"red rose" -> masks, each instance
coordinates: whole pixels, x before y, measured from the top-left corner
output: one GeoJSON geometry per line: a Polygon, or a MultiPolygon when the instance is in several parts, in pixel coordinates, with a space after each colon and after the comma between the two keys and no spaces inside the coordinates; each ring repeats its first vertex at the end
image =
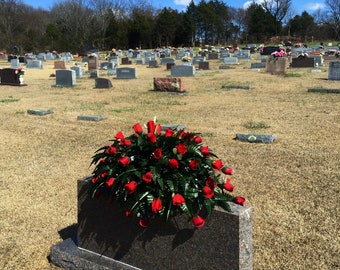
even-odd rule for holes
{"type": "Polygon", "coordinates": [[[162,158],[162,148],[156,148],[153,154],[154,158],[158,160],[162,158]]]}
{"type": "Polygon", "coordinates": [[[187,148],[185,144],[178,144],[177,146],[176,144],[177,153],[181,155],[183,155],[187,153],[187,148]]]}
{"type": "Polygon", "coordinates": [[[147,122],[147,125],[148,133],[154,133],[156,125],[155,127],[155,125],[154,121],[151,120],[147,122]]]}
{"type": "Polygon", "coordinates": [[[245,198],[238,196],[237,195],[234,199],[234,201],[236,204],[240,204],[240,205],[244,206],[245,202],[245,198]]]}
{"type": "Polygon", "coordinates": [[[183,139],[188,136],[189,133],[187,132],[182,131],[179,136],[180,139],[183,139]]]}
{"type": "Polygon", "coordinates": [[[133,127],[133,128],[136,133],[142,133],[143,132],[142,125],[141,127],[140,123],[136,123],[133,127]]]}
{"type": "Polygon", "coordinates": [[[206,180],[205,184],[208,186],[213,189],[216,188],[216,184],[212,177],[210,175],[206,180]]]}
{"type": "Polygon", "coordinates": [[[135,190],[137,186],[137,183],[135,181],[131,181],[127,183],[124,186],[125,189],[128,194],[132,194],[135,190]]]}
{"type": "Polygon", "coordinates": [[[201,217],[198,215],[194,217],[193,216],[192,222],[193,220],[193,225],[197,228],[202,228],[204,226],[205,222],[205,220],[201,217]]]}
{"type": "Polygon", "coordinates": [[[222,170],[223,173],[228,175],[232,175],[232,168],[229,168],[223,167],[222,170]]]}
{"type": "Polygon", "coordinates": [[[125,146],[127,147],[131,145],[131,141],[128,139],[123,138],[122,140],[121,138],[120,145],[125,146]]]}
{"type": "Polygon", "coordinates": [[[119,139],[124,139],[124,135],[123,135],[122,131],[120,131],[116,134],[115,138],[121,140],[119,139]]]}
{"type": "Polygon", "coordinates": [[[194,139],[194,140],[196,144],[200,144],[202,142],[202,138],[200,136],[196,136],[194,139]]]}
{"type": "Polygon", "coordinates": [[[210,151],[209,153],[209,149],[208,146],[202,146],[200,149],[201,153],[206,156],[209,155],[210,151]]]}
{"type": "Polygon", "coordinates": [[[125,216],[128,217],[132,216],[132,212],[130,210],[126,210],[128,211],[125,211],[125,216]]]}
{"type": "Polygon", "coordinates": [[[168,164],[171,169],[178,169],[179,165],[177,160],[175,159],[170,159],[168,164]]]}
{"type": "Polygon", "coordinates": [[[161,125],[157,124],[157,134],[160,135],[161,133],[162,128],[161,125]]]}
{"type": "Polygon", "coordinates": [[[147,183],[149,183],[153,180],[152,179],[153,176],[151,172],[149,172],[145,173],[142,177],[142,180],[147,183]]]}
{"type": "Polygon", "coordinates": [[[129,164],[130,163],[130,159],[126,156],[122,157],[121,156],[118,160],[119,163],[123,166],[125,166],[129,164]]]}
{"type": "Polygon", "coordinates": [[[172,199],[172,204],[175,206],[179,206],[183,204],[184,202],[185,204],[185,200],[184,198],[180,193],[179,195],[178,193],[174,195],[172,199]]]}
{"type": "Polygon", "coordinates": [[[154,143],[156,142],[156,135],[153,133],[148,133],[148,136],[147,134],[149,142],[154,143]]]}
{"type": "Polygon", "coordinates": [[[155,198],[152,203],[151,206],[153,214],[154,213],[156,213],[162,209],[162,203],[160,199],[161,198],[155,198]]]}
{"type": "Polygon", "coordinates": [[[113,146],[109,146],[107,150],[108,155],[109,154],[113,154],[112,155],[117,153],[117,148],[113,146]]]}
{"type": "Polygon", "coordinates": [[[234,188],[234,184],[233,186],[230,182],[230,179],[226,179],[226,181],[224,185],[224,187],[227,191],[232,192],[234,188]]]}
{"type": "Polygon", "coordinates": [[[94,185],[98,180],[98,177],[93,177],[91,180],[94,185]]]}
{"type": "Polygon", "coordinates": [[[104,173],[103,171],[100,175],[101,178],[105,178],[107,176],[108,172],[106,170],[104,173]]]}
{"type": "Polygon", "coordinates": [[[198,168],[198,160],[193,160],[189,162],[189,168],[192,170],[197,170],[198,168]]]}
{"type": "Polygon", "coordinates": [[[209,199],[213,197],[214,196],[214,192],[210,187],[206,186],[204,187],[203,187],[202,191],[205,197],[209,199]]]}
{"type": "Polygon", "coordinates": [[[106,181],[106,185],[107,187],[111,187],[113,184],[115,179],[112,177],[111,177],[106,181]]]}
{"type": "Polygon", "coordinates": [[[175,132],[173,132],[175,131],[169,128],[166,128],[166,130],[164,134],[165,137],[172,137],[175,132]]]}
{"type": "Polygon", "coordinates": [[[222,169],[223,165],[221,160],[214,160],[212,163],[212,165],[215,169],[220,170],[222,169]]]}
{"type": "Polygon", "coordinates": [[[144,228],[148,227],[149,221],[149,219],[147,218],[141,218],[139,222],[139,225],[144,228]]]}

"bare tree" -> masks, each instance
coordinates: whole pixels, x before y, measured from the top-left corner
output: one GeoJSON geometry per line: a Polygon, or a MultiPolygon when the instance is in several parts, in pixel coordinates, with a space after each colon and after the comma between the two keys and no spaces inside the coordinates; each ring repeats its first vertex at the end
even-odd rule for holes
{"type": "Polygon", "coordinates": [[[268,12],[272,15],[275,20],[275,24],[276,34],[278,34],[279,30],[280,27],[283,20],[291,7],[291,0],[264,0],[261,5],[268,12]]]}
{"type": "Polygon", "coordinates": [[[337,38],[340,39],[340,0],[325,0],[325,5],[326,3],[327,10],[325,14],[325,22],[330,25],[335,32],[337,38]]]}

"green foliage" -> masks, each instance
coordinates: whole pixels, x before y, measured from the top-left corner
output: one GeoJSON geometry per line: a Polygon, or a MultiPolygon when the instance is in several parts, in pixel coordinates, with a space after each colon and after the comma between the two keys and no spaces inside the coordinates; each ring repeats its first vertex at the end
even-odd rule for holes
{"type": "Polygon", "coordinates": [[[262,121],[258,122],[253,121],[249,121],[247,122],[246,122],[243,126],[248,129],[265,129],[270,127],[271,126],[266,123],[262,121]]]}
{"type": "Polygon", "coordinates": [[[11,96],[4,98],[0,100],[1,103],[10,103],[19,101],[21,99],[16,99],[12,97],[14,96],[11,96]]]}

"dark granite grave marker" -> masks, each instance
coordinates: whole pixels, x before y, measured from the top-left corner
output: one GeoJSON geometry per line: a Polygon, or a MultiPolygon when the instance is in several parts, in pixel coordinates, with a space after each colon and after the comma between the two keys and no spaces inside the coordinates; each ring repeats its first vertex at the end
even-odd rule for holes
{"type": "Polygon", "coordinates": [[[131,62],[128,57],[125,57],[121,59],[121,64],[124,65],[131,64],[131,62]]]}
{"type": "Polygon", "coordinates": [[[219,58],[219,54],[217,53],[209,53],[208,55],[208,59],[211,60],[215,60],[219,58]]]}
{"type": "Polygon", "coordinates": [[[168,57],[164,57],[166,58],[161,58],[160,63],[160,64],[164,65],[162,64],[175,63],[175,59],[168,57]]]}
{"type": "Polygon", "coordinates": [[[19,77],[15,72],[15,69],[7,68],[3,68],[5,69],[0,69],[0,84],[3,85],[21,86],[25,85],[24,84],[20,84],[19,77]]]}
{"type": "Polygon", "coordinates": [[[172,66],[175,66],[175,63],[167,63],[166,65],[167,69],[166,67],[167,70],[171,70],[172,66]]]}
{"type": "Polygon", "coordinates": [[[156,219],[151,220],[148,228],[143,228],[138,225],[138,219],[124,216],[117,203],[109,204],[105,198],[91,199],[88,191],[91,184],[91,177],[78,180],[78,229],[77,238],[78,252],[76,251],[74,239],[69,239],[51,248],[51,261],[58,266],[69,269],[174,269],[178,270],[197,269],[224,269],[228,270],[241,269],[248,270],[252,269],[252,207],[236,205],[230,202],[231,214],[218,208],[214,210],[211,216],[206,219],[205,226],[196,230],[185,215],[181,215],[168,222],[156,219]],[[87,260],[87,266],[84,268],[84,260],[87,260]]]}
{"type": "Polygon", "coordinates": [[[147,67],[151,68],[155,68],[159,66],[158,65],[157,60],[150,60],[149,62],[149,66],[147,67]]]}
{"type": "Polygon", "coordinates": [[[339,94],[340,93],[340,89],[336,89],[322,88],[312,88],[308,89],[308,92],[323,93],[335,93],[339,94]]]}
{"type": "Polygon", "coordinates": [[[295,57],[297,58],[292,58],[291,68],[305,68],[314,67],[315,65],[315,60],[314,58],[304,57],[295,57]]]}
{"type": "Polygon", "coordinates": [[[88,71],[90,72],[90,78],[98,78],[99,75],[97,74],[99,73],[98,70],[92,70],[88,71]]]}
{"type": "Polygon", "coordinates": [[[201,62],[197,63],[199,64],[199,69],[204,70],[209,70],[209,62],[201,62]]]}
{"type": "Polygon", "coordinates": [[[95,81],[95,88],[111,88],[113,87],[111,81],[109,79],[103,78],[96,78],[95,81]]]}

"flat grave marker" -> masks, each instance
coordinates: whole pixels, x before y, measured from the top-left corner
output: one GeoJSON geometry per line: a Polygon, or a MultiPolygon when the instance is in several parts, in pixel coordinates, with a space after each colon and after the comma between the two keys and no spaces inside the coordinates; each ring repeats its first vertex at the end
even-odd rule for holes
{"type": "Polygon", "coordinates": [[[34,109],[28,109],[27,112],[28,114],[32,115],[45,116],[43,115],[53,114],[53,111],[51,110],[34,109]]]}
{"type": "Polygon", "coordinates": [[[236,135],[236,140],[239,140],[243,142],[258,143],[273,143],[273,141],[278,137],[274,134],[245,134],[239,133],[237,134],[236,135]]]}

